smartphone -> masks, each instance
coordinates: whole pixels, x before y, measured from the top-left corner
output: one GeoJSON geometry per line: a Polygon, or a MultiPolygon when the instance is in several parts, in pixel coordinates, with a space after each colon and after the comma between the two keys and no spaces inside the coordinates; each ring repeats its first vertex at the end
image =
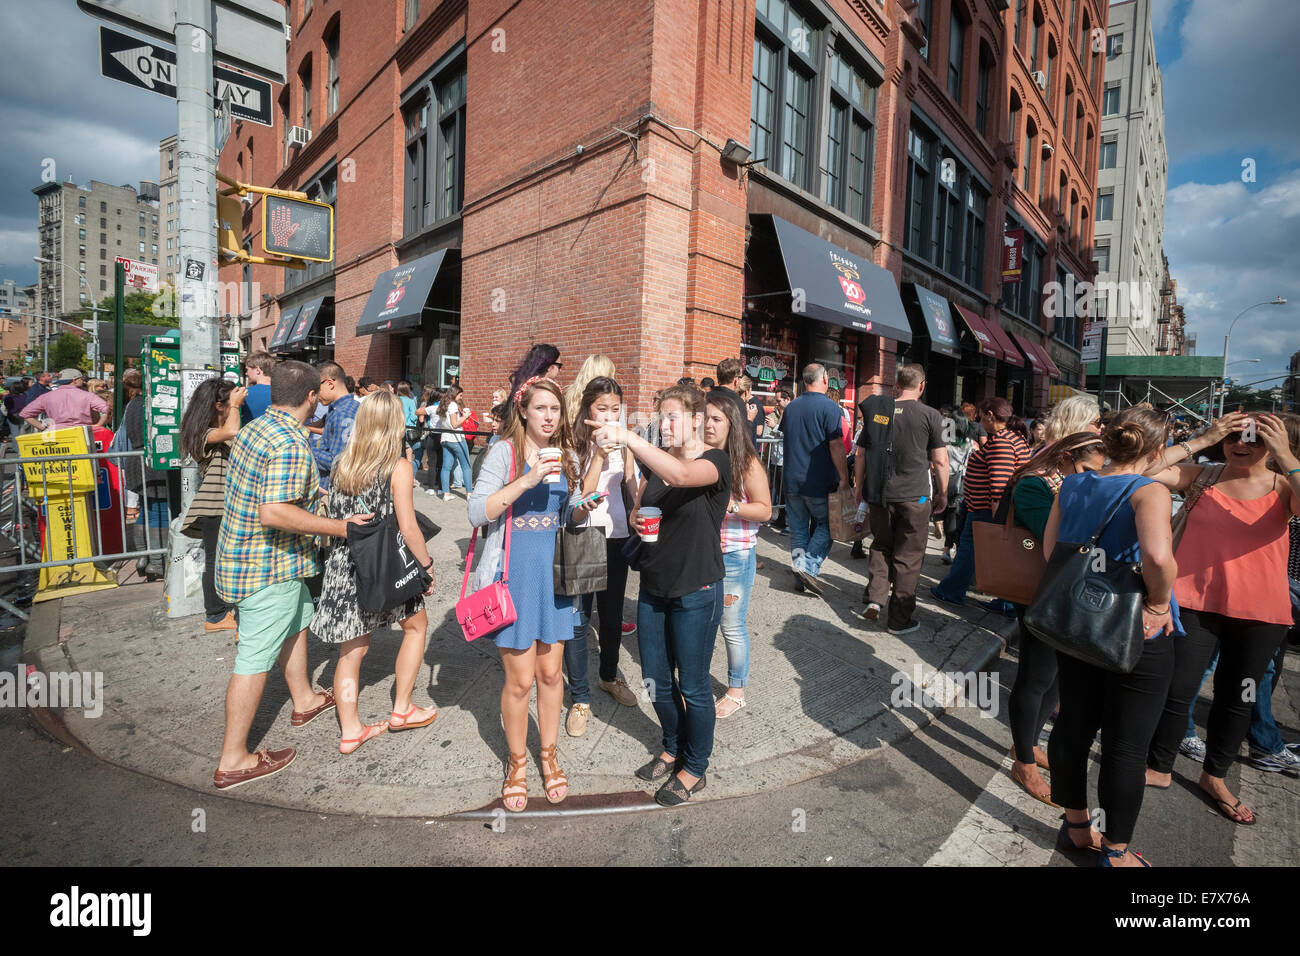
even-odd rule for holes
{"type": "Polygon", "coordinates": [[[592,493],[582,500],[582,504],[593,506],[598,504],[608,497],[608,493],[598,491],[592,493]]]}

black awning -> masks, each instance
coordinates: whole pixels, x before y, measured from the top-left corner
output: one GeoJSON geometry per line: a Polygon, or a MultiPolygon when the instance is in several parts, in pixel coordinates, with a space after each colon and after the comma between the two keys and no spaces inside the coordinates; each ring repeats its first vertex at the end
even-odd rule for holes
{"type": "Polygon", "coordinates": [[[420,325],[425,305],[448,250],[442,249],[380,274],[368,299],[356,329],[355,335],[367,335],[382,331],[394,331],[420,325]]]}
{"type": "Polygon", "coordinates": [[[959,357],[960,348],[957,331],[947,299],[915,283],[903,283],[903,298],[917,334],[928,336],[931,350],[954,357],[959,357]]]}
{"type": "Polygon", "coordinates": [[[272,353],[284,350],[290,333],[302,306],[295,306],[283,311],[267,350],[272,353]]]}
{"type": "Polygon", "coordinates": [[[292,330],[284,345],[285,350],[295,350],[302,347],[311,333],[314,323],[323,303],[328,296],[321,296],[306,302],[302,307],[293,325],[292,330]]]}
{"type": "Polygon", "coordinates": [[[911,342],[912,336],[895,279],[891,272],[774,215],[770,215],[786,270],[792,297],[792,311],[805,313],[813,318],[907,343],[911,342]]]}

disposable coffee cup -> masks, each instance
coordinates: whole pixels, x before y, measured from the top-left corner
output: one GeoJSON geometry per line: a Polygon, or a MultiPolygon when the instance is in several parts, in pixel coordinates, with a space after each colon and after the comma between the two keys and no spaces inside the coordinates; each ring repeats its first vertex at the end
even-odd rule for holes
{"type": "Polygon", "coordinates": [[[662,514],[661,510],[655,507],[641,507],[640,512],[643,524],[641,536],[643,542],[657,542],[662,514]]]}
{"type": "MultiPolygon", "coordinates": [[[[557,461],[561,458],[562,452],[560,449],[552,447],[546,447],[538,450],[538,457],[539,465],[544,462],[553,461],[557,461]]],[[[559,470],[546,475],[543,479],[543,483],[558,483],[562,480],[563,476],[559,470]]]]}

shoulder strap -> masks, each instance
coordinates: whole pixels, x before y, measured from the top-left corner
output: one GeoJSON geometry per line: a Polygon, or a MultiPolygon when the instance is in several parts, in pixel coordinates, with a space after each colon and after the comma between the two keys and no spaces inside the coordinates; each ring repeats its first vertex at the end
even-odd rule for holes
{"type": "MultiPolygon", "coordinates": [[[[505,517],[505,535],[502,583],[508,582],[510,545],[513,504],[507,510],[505,517]]],[[[458,600],[463,600],[466,592],[473,560],[474,550],[479,528],[475,526],[473,530],[467,554],[462,586],[458,600]]],[[[500,443],[510,449],[510,475],[508,483],[515,479],[515,464],[513,444],[504,440],[500,443]]]]}
{"type": "Polygon", "coordinates": [[[1144,476],[1138,475],[1126,487],[1123,492],[1109,509],[1096,531],[1092,536],[1089,543],[1091,549],[1095,547],[1097,542],[1122,505],[1129,500],[1134,489],[1144,476]]]}

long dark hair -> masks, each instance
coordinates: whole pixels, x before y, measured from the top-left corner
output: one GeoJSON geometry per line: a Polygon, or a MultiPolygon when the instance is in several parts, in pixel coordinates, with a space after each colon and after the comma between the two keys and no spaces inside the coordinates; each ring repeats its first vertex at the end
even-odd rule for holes
{"type": "Polygon", "coordinates": [[[752,461],[757,455],[747,434],[749,423],[741,418],[739,408],[734,400],[718,392],[710,392],[705,395],[707,405],[718,409],[722,412],[728,423],[728,434],[723,450],[727,454],[731,464],[732,478],[732,496],[737,498],[743,493],[744,479],[750,468],[752,461]]]}
{"type": "Polygon", "coordinates": [[[991,414],[997,421],[1005,423],[1008,430],[1019,436],[1027,446],[1032,444],[1032,438],[1024,420],[1020,417],[1014,414],[1013,408],[1010,402],[1003,398],[995,396],[984,399],[980,402],[978,407],[980,411],[991,414]]]}
{"type": "Polygon", "coordinates": [[[1015,470],[1008,480],[1006,487],[1010,490],[1021,478],[1031,475],[1043,475],[1052,470],[1063,471],[1065,467],[1084,459],[1095,453],[1104,453],[1104,446],[1100,436],[1090,431],[1084,431],[1071,434],[1043,446],[1035,456],[1015,470]]]}
{"type": "Polygon", "coordinates": [[[592,430],[585,421],[592,416],[591,407],[595,400],[603,395],[616,394],[621,402],[623,397],[621,386],[611,377],[599,376],[590,381],[584,389],[580,397],[577,415],[572,428],[573,442],[579,461],[585,464],[588,461],[592,430]]]}
{"type": "Polygon", "coordinates": [[[530,378],[541,375],[557,362],[560,354],[559,349],[552,345],[544,343],[538,343],[531,347],[520,364],[511,375],[510,381],[511,399],[522,384],[530,378]]]}
{"type": "Polygon", "coordinates": [[[235,385],[221,378],[215,377],[202,381],[186,404],[180,427],[180,440],[183,453],[198,463],[209,457],[204,438],[209,430],[221,424],[217,404],[228,402],[235,385]]]}

